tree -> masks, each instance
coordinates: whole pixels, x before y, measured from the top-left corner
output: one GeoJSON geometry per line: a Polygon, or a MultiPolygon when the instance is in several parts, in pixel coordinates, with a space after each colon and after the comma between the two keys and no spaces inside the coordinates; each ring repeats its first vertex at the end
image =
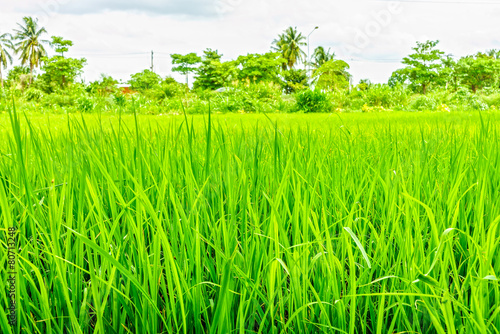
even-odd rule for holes
{"type": "Polygon", "coordinates": [[[108,95],[117,91],[117,87],[118,81],[112,78],[112,77],[102,73],[100,79],[90,83],[87,89],[88,92],[94,94],[101,96],[108,96],[108,95]]]}
{"type": "Polygon", "coordinates": [[[327,62],[334,59],[335,57],[335,53],[330,53],[330,49],[329,48],[326,52],[323,46],[318,46],[315,50],[313,54],[313,59],[312,64],[315,68],[319,68],[320,67],[327,62]]]}
{"type": "Polygon", "coordinates": [[[76,77],[82,73],[82,70],[86,63],[86,59],[84,58],[79,59],[73,58],[65,58],[60,55],[49,58],[46,57],[42,58],[44,64],[41,69],[44,73],[39,78],[44,82],[46,91],[53,92],[59,89],[63,90],[69,87],[70,84],[74,83],[76,77]]]}
{"type": "Polygon", "coordinates": [[[69,40],[64,40],[63,37],[57,36],[51,36],[52,39],[50,43],[53,48],[54,48],[56,52],[61,54],[61,57],[64,57],[64,52],[68,51],[70,46],[73,46],[73,42],[69,40]]]}
{"type": "Polygon", "coordinates": [[[283,70],[290,69],[292,69],[297,62],[306,58],[306,54],[300,47],[307,45],[304,41],[306,38],[302,34],[297,32],[297,28],[289,27],[281,34],[273,41],[273,45],[272,49],[275,51],[280,52],[282,56],[286,61],[282,66],[283,70]]]}
{"type": "Polygon", "coordinates": [[[18,24],[20,29],[15,30],[16,33],[15,38],[19,42],[15,44],[16,49],[16,53],[20,53],[20,57],[22,65],[28,64],[30,68],[30,83],[32,83],[33,77],[33,69],[40,66],[43,57],[48,56],[43,45],[49,42],[46,40],[42,40],[41,37],[43,34],[47,33],[44,27],[39,28],[37,24],[38,20],[31,17],[23,17],[24,25],[18,24]]]}
{"type": "Polygon", "coordinates": [[[200,63],[202,59],[195,53],[190,53],[186,55],[176,54],[171,54],[172,62],[173,65],[178,65],[180,66],[172,67],[172,71],[176,72],[180,72],[182,74],[186,76],[186,85],[190,84],[189,83],[188,78],[189,73],[196,71],[195,65],[200,63]]]}
{"type": "Polygon", "coordinates": [[[30,71],[29,67],[21,66],[14,66],[7,74],[7,81],[17,81],[23,75],[29,75],[29,71],[30,71]]]}
{"type": "Polygon", "coordinates": [[[341,60],[330,60],[322,65],[317,69],[313,73],[313,78],[316,83],[316,87],[320,89],[332,90],[345,89],[349,87],[349,81],[351,77],[347,70],[350,68],[348,64],[341,60]]]}
{"type": "Polygon", "coordinates": [[[456,65],[456,72],[462,83],[472,90],[475,94],[478,89],[490,86],[497,86],[500,69],[500,61],[493,56],[481,53],[479,53],[474,56],[468,56],[460,59],[456,65]]]}
{"type": "Polygon", "coordinates": [[[30,71],[29,67],[23,66],[13,66],[15,67],[11,68],[7,74],[7,85],[10,87],[16,86],[20,88],[18,89],[24,90],[28,85],[31,77],[29,73],[30,73],[30,71]]]}
{"type": "Polygon", "coordinates": [[[281,74],[283,79],[281,83],[282,87],[286,94],[290,94],[306,89],[308,86],[308,78],[306,70],[300,69],[292,69],[286,70],[281,72],[281,74]]]}
{"type": "Polygon", "coordinates": [[[144,71],[131,75],[131,80],[130,78],[129,83],[132,89],[143,92],[154,88],[159,85],[161,81],[161,77],[157,74],[148,69],[144,70],[144,71]]]}
{"type": "Polygon", "coordinates": [[[397,86],[407,85],[409,82],[408,73],[407,75],[406,69],[398,69],[391,74],[391,76],[388,81],[388,85],[392,88],[396,87],[397,86]]]}
{"type": "Polygon", "coordinates": [[[2,66],[5,70],[7,67],[8,63],[12,63],[12,58],[7,49],[12,49],[13,47],[11,40],[11,35],[7,33],[0,35],[0,84],[2,88],[4,87],[4,83],[2,75],[2,66]]]}
{"type": "Polygon", "coordinates": [[[420,90],[425,95],[429,87],[439,76],[439,72],[442,65],[441,63],[443,52],[435,48],[440,41],[428,41],[424,43],[417,42],[417,47],[411,48],[416,52],[403,59],[402,63],[408,66],[400,71],[397,75],[404,77],[409,80],[414,89],[420,90]]]}
{"type": "Polygon", "coordinates": [[[487,55],[496,59],[500,59],[500,50],[492,49],[486,52],[487,55]]]}
{"type": "Polygon", "coordinates": [[[70,84],[74,83],[76,77],[82,73],[82,70],[86,63],[86,59],[84,58],[79,59],[73,58],[64,58],[63,53],[68,51],[68,47],[73,45],[72,41],[65,40],[61,37],[52,37],[52,41],[51,45],[55,47],[56,51],[62,55],[57,55],[50,58],[46,57],[41,57],[44,64],[41,69],[45,72],[41,75],[41,79],[44,84],[44,89],[48,92],[53,92],[59,89],[63,90],[69,87],[70,84]]]}
{"type": "Polygon", "coordinates": [[[359,91],[365,91],[369,90],[372,86],[373,85],[370,81],[369,79],[361,79],[356,87],[356,90],[359,91]]]}
{"type": "Polygon", "coordinates": [[[443,65],[439,73],[439,78],[438,83],[444,85],[447,89],[451,84],[455,91],[458,87],[459,82],[457,73],[456,68],[457,63],[452,57],[448,55],[447,57],[442,59],[442,63],[443,65]]]}
{"type": "Polygon", "coordinates": [[[237,73],[236,62],[233,61],[221,62],[222,55],[215,51],[208,49],[204,51],[204,55],[201,64],[196,71],[197,75],[194,85],[194,89],[210,90],[214,90],[225,86],[233,80],[237,78],[237,73]]]}
{"type": "Polygon", "coordinates": [[[161,90],[164,96],[164,98],[174,98],[180,96],[181,96],[186,93],[186,85],[178,82],[173,78],[168,76],[160,83],[161,90]]]}
{"type": "Polygon", "coordinates": [[[279,82],[279,74],[281,66],[286,62],[279,53],[271,52],[263,54],[249,54],[245,56],[239,56],[236,62],[240,68],[238,75],[239,80],[246,80],[248,79],[254,82],[268,81],[269,82],[279,82]]]}

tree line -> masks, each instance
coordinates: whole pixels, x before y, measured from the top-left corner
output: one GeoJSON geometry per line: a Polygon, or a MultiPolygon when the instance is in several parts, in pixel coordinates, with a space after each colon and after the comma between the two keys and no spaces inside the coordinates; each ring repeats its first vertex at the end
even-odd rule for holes
{"type": "MultiPolygon", "coordinates": [[[[289,94],[301,91],[310,87],[323,91],[336,91],[351,89],[350,81],[349,66],[344,60],[338,59],[334,52],[322,46],[316,47],[310,60],[304,50],[307,45],[305,36],[294,27],[288,27],[272,42],[269,52],[263,54],[251,53],[239,56],[236,60],[222,61],[223,55],[216,50],[206,49],[201,56],[195,53],[184,54],[171,54],[172,71],[180,73],[186,77],[186,90],[190,82],[189,77],[194,75],[193,91],[211,91],[230,86],[236,81],[253,83],[268,82],[279,85],[284,93],[289,94]],[[299,63],[313,69],[309,72],[299,67],[299,63]]],[[[45,28],[38,25],[37,19],[25,16],[12,33],[4,33],[0,35],[0,85],[4,87],[2,69],[13,63],[13,56],[18,55],[21,65],[12,68],[8,73],[7,80],[8,87],[16,87],[22,90],[32,87],[46,93],[60,93],[71,89],[73,85],[78,84],[77,79],[86,64],[86,58],[64,57],[73,42],[56,35],[47,40],[48,33],[45,28]],[[56,53],[53,57],[48,57],[47,46],[52,47],[56,53]],[[35,76],[36,69],[40,69],[40,73],[35,76]]],[[[425,95],[432,90],[438,89],[457,90],[465,87],[474,93],[485,88],[498,88],[500,83],[500,50],[490,50],[463,57],[456,60],[438,48],[439,41],[416,42],[413,52],[402,60],[404,67],[394,72],[387,83],[388,87],[404,86],[416,93],[425,95]]],[[[162,82],[173,83],[173,78],[162,78],[150,69],[131,75],[129,82],[133,89],[139,91],[151,90],[162,82]]],[[[105,91],[118,82],[112,78],[104,75],[101,79],[86,86],[105,91]]],[[[364,79],[354,89],[366,89],[370,87],[370,81],[364,79]]]]}

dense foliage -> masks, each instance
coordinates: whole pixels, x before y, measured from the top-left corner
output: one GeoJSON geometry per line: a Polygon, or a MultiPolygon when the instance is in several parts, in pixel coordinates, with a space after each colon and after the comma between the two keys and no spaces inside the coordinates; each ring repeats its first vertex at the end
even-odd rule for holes
{"type": "Polygon", "coordinates": [[[42,107],[44,111],[57,113],[111,111],[129,112],[133,110],[149,114],[178,113],[206,113],[210,105],[215,112],[309,112],[338,112],[425,111],[477,110],[496,109],[500,106],[500,51],[491,50],[455,59],[438,48],[439,41],[417,42],[412,53],[402,60],[404,67],[394,72],[387,84],[373,84],[368,80],[361,80],[358,85],[353,85],[348,63],[338,58],[332,51],[321,46],[317,47],[309,60],[303,50],[306,38],[295,28],[290,27],[278,36],[267,53],[242,55],[233,60],[225,60],[218,50],[206,49],[200,57],[195,53],[171,54],[173,70],[186,76],[186,83],[179,83],[170,77],[162,77],[149,69],[131,75],[128,83],[121,83],[106,74],[94,82],[86,83],[80,80],[87,60],[67,57],[74,42],[53,35],[50,42],[43,39],[47,32],[32,18],[25,18],[13,35],[6,33],[0,34],[0,78],[4,96],[15,96],[21,110],[34,111],[42,107]],[[9,69],[5,81],[1,71],[11,63],[16,54],[22,63],[9,69]],[[56,54],[48,56],[44,44],[52,46],[56,54]],[[317,96],[325,101],[308,108],[317,96]],[[189,80],[189,74],[194,76],[193,84],[189,80]],[[302,63],[308,70],[298,67],[302,63]]]}

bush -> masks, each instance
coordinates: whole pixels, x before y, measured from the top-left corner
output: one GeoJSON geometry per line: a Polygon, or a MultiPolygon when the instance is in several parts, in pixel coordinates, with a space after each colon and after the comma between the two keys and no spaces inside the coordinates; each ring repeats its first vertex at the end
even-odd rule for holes
{"type": "Polygon", "coordinates": [[[76,102],[78,111],[83,112],[92,112],[94,109],[94,102],[89,98],[85,96],[81,96],[83,97],[78,98],[76,102]]]}
{"type": "Polygon", "coordinates": [[[162,82],[161,86],[161,90],[163,91],[165,98],[171,99],[172,98],[179,97],[185,95],[189,89],[186,84],[182,84],[174,80],[173,78],[168,77],[162,82]]]}
{"type": "Polygon", "coordinates": [[[43,99],[41,101],[44,106],[53,107],[59,106],[60,107],[66,107],[73,106],[74,102],[74,99],[70,96],[61,94],[53,93],[51,94],[45,95],[43,99]]]}
{"type": "Polygon", "coordinates": [[[120,107],[124,107],[126,105],[127,101],[127,100],[126,96],[120,93],[118,93],[114,95],[113,98],[115,104],[120,107]]]}
{"type": "Polygon", "coordinates": [[[297,94],[296,99],[296,109],[303,112],[308,113],[331,112],[332,106],[327,94],[318,90],[306,90],[297,94]]]}
{"type": "Polygon", "coordinates": [[[482,111],[488,109],[488,105],[482,100],[480,96],[474,94],[465,88],[461,88],[450,97],[450,101],[458,108],[456,109],[465,110],[478,110],[482,111]]]}
{"type": "Polygon", "coordinates": [[[273,112],[277,105],[281,99],[281,89],[279,85],[272,83],[253,83],[247,82],[242,84],[237,82],[233,87],[228,87],[224,90],[219,92],[212,92],[211,96],[206,97],[212,101],[212,109],[217,112],[273,112]]]}
{"type": "Polygon", "coordinates": [[[496,93],[488,96],[483,96],[482,98],[487,105],[491,107],[494,106],[499,107],[500,105],[500,93],[496,93]]]}
{"type": "Polygon", "coordinates": [[[31,101],[38,102],[42,99],[44,95],[42,91],[38,89],[34,88],[29,88],[24,92],[24,96],[27,101],[31,101]]]}
{"type": "Polygon", "coordinates": [[[336,110],[342,110],[346,108],[360,110],[364,102],[362,98],[356,99],[353,95],[346,90],[337,90],[332,92],[330,98],[331,98],[331,102],[336,110]]]}
{"type": "Polygon", "coordinates": [[[399,110],[408,105],[409,94],[409,90],[399,84],[392,88],[386,84],[372,84],[368,86],[362,86],[362,89],[357,88],[350,92],[344,91],[344,93],[338,92],[334,92],[334,99],[339,108],[348,108],[352,110],[360,110],[364,112],[370,111],[380,111],[388,109],[394,109],[399,110]]]}
{"type": "Polygon", "coordinates": [[[217,112],[220,112],[224,113],[229,112],[255,112],[256,110],[255,102],[247,92],[242,91],[233,88],[220,92],[215,92],[213,97],[211,101],[212,109],[217,112]]]}
{"type": "Polygon", "coordinates": [[[288,113],[295,112],[296,110],[296,101],[294,97],[289,95],[286,95],[281,98],[277,100],[276,101],[273,105],[273,110],[271,111],[282,113],[288,113]]]}
{"type": "Polygon", "coordinates": [[[0,87],[0,113],[8,109],[8,107],[10,104],[8,98],[8,92],[6,88],[4,88],[0,87]]]}
{"type": "Polygon", "coordinates": [[[131,75],[131,79],[128,81],[131,86],[132,90],[140,91],[141,92],[147,90],[152,89],[157,86],[158,86],[161,81],[161,77],[157,74],[148,69],[141,72],[131,75]]]}
{"type": "Polygon", "coordinates": [[[197,99],[195,99],[191,101],[187,101],[186,100],[187,104],[185,107],[185,112],[189,114],[202,114],[207,113],[209,109],[209,105],[208,101],[197,99]]]}
{"type": "Polygon", "coordinates": [[[375,107],[380,107],[389,108],[398,105],[405,104],[408,96],[408,92],[400,87],[396,87],[392,88],[385,84],[372,84],[370,88],[364,91],[365,96],[364,98],[365,102],[370,106],[375,107]]]}
{"type": "Polygon", "coordinates": [[[164,91],[158,86],[151,89],[144,90],[141,92],[144,96],[146,98],[150,100],[160,101],[164,99],[165,99],[166,96],[164,91]]]}
{"type": "Polygon", "coordinates": [[[308,88],[308,78],[305,70],[293,69],[288,70],[281,72],[282,79],[281,82],[282,88],[285,92],[287,94],[295,93],[304,90],[308,88]]]}
{"type": "Polygon", "coordinates": [[[409,109],[412,110],[420,111],[429,110],[435,110],[438,105],[437,101],[432,97],[427,95],[418,95],[410,102],[409,109]]]}

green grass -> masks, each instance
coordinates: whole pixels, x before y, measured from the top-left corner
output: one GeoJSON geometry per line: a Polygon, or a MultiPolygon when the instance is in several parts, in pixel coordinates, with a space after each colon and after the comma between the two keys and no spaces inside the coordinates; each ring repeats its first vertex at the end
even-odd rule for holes
{"type": "Polygon", "coordinates": [[[420,113],[301,115],[221,115],[204,116],[26,115],[14,113],[0,115],[0,206],[2,221],[0,268],[7,268],[7,228],[18,226],[17,327],[7,325],[7,282],[0,279],[0,333],[13,333],[453,333],[500,333],[500,187],[499,114],[420,113]]]}

